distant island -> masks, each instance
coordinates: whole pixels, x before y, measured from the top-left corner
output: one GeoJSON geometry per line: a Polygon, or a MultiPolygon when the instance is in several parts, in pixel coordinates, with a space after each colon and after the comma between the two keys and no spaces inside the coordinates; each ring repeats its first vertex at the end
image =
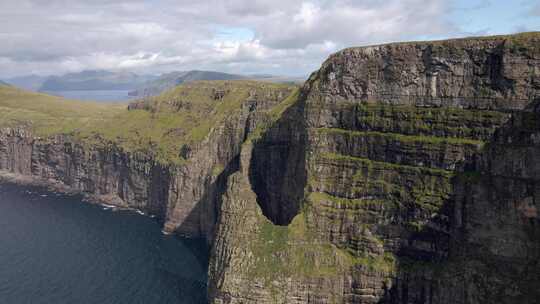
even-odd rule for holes
{"type": "Polygon", "coordinates": [[[31,75],[23,76],[7,79],[4,83],[31,91],[51,93],[56,95],[56,92],[75,91],[128,91],[125,97],[145,97],[156,96],[181,84],[195,81],[206,80],[257,80],[277,83],[300,84],[306,79],[304,77],[284,76],[280,76],[264,74],[233,74],[215,71],[192,70],[182,71],[177,71],[156,75],[144,74],[140,75],[132,72],[97,70],[89,70],[76,73],[70,73],[58,76],[45,76],[31,75]]]}
{"type": "Polygon", "coordinates": [[[42,85],[39,90],[42,91],[65,91],[88,90],[130,90],[145,82],[155,77],[152,76],[140,75],[130,72],[91,71],[84,71],[79,73],[72,73],[61,76],[53,76],[48,78],[42,85]]]}
{"type": "Polygon", "coordinates": [[[246,76],[210,71],[200,71],[194,70],[192,71],[183,71],[173,72],[161,75],[159,78],[149,81],[143,84],[135,90],[129,92],[129,96],[145,97],[152,96],[156,96],[165,91],[183,83],[200,80],[235,80],[246,79],[246,76]]]}
{"type": "Polygon", "coordinates": [[[27,75],[15,77],[13,78],[5,79],[5,82],[11,85],[27,90],[34,91],[38,91],[46,80],[51,76],[42,76],[31,74],[33,75],[27,75]]]}

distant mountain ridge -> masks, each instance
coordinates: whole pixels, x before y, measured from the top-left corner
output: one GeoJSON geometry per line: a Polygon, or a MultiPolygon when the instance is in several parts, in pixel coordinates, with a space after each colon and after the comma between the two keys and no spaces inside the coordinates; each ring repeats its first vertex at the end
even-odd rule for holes
{"type": "Polygon", "coordinates": [[[0,85],[4,85],[9,86],[11,85],[1,80],[0,81],[0,85]]]}
{"type": "Polygon", "coordinates": [[[155,75],[136,74],[136,73],[123,71],[119,72],[103,70],[88,70],[80,72],[67,74],[58,76],[49,76],[29,75],[6,79],[5,83],[27,90],[57,94],[54,92],[67,91],[113,91],[117,90],[128,91],[128,95],[132,97],[143,97],[156,96],[183,83],[201,80],[255,80],[268,82],[297,84],[302,82],[306,79],[302,77],[279,76],[264,74],[249,74],[245,75],[201,70],[177,71],[166,73],[159,76],[155,75]]]}
{"type": "Polygon", "coordinates": [[[61,76],[54,76],[47,78],[47,79],[40,88],[39,91],[65,91],[88,90],[131,90],[148,81],[153,79],[155,76],[140,75],[130,72],[115,72],[99,70],[92,70],[76,73],[71,73],[61,76]]]}
{"type": "Polygon", "coordinates": [[[24,89],[33,91],[37,91],[50,76],[43,76],[35,75],[31,74],[33,75],[28,75],[16,77],[8,79],[5,79],[5,82],[14,86],[24,89]]]}
{"type": "Polygon", "coordinates": [[[183,83],[200,80],[234,80],[247,79],[248,77],[240,75],[211,71],[205,71],[193,70],[191,71],[181,71],[164,74],[158,78],[147,82],[135,90],[128,92],[130,96],[144,97],[155,96],[160,94],[165,91],[183,83]]]}

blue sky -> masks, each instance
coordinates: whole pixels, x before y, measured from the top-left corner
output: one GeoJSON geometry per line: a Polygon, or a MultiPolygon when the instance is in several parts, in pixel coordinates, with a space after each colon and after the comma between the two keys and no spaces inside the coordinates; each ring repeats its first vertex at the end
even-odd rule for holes
{"type": "Polygon", "coordinates": [[[396,41],[439,39],[481,35],[508,34],[523,31],[540,31],[540,0],[524,0],[272,0],[91,0],[19,0],[15,1],[0,1],[0,79],[29,74],[50,75],[93,69],[120,70],[157,74],[176,70],[202,69],[236,73],[259,73],[296,76],[304,76],[317,69],[329,55],[343,48],[396,41]]]}
{"type": "Polygon", "coordinates": [[[464,0],[458,0],[455,5],[457,9],[450,14],[450,19],[461,27],[464,33],[479,34],[483,35],[488,34],[503,34],[521,31],[536,31],[540,30],[540,15],[533,16],[533,12],[534,8],[540,8],[540,1],[534,0],[476,0],[472,1],[464,0]]]}

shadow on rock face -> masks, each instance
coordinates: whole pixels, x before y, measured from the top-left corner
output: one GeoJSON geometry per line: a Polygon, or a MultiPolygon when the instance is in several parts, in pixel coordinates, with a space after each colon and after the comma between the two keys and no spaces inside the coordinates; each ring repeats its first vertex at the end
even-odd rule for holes
{"type": "Polygon", "coordinates": [[[288,225],[300,211],[302,202],[304,198],[304,189],[306,185],[306,129],[301,118],[302,112],[302,105],[289,108],[278,121],[273,124],[262,136],[262,138],[254,142],[253,151],[249,172],[249,176],[252,187],[257,196],[257,201],[265,216],[277,225],[288,225]]]}
{"type": "Polygon", "coordinates": [[[492,138],[466,167],[464,172],[458,173],[452,180],[452,196],[432,218],[408,238],[409,245],[397,252],[396,282],[378,303],[386,303],[535,303],[540,297],[540,218],[539,212],[540,188],[538,181],[540,177],[540,118],[539,101],[531,103],[524,111],[517,111],[509,115],[508,121],[495,132],[492,138]],[[419,247],[414,244],[431,244],[419,247]]]}

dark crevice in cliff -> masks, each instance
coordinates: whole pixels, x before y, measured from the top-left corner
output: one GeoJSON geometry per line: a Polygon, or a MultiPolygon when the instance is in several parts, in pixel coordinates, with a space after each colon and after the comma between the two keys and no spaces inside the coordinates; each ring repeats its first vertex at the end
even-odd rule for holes
{"type": "Polygon", "coordinates": [[[306,162],[305,156],[306,152],[306,129],[302,119],[303,107],[300,102],[285,111],[281,117],[263,134],[261,139],[254,142],[253,151],[249,172],[249,176],[252,189],[257,197],[257,202],[261,208],[264,215],[276,225],[288,225],[299,212],[304,196],[304,189],[307,183],[306,162]]]}
{"type": "Polygon", "coordinates": [[[205,189],[201,198],[190,211],[189,215],[184,219],[181,225],[176,228],[177,233],[190,237],[198,236],[205,237],[209,245],[212,241],[214,236],[214,230],[217,220],[219,217],[219,211],[221,207],[222,197],[227,189],[227,181],[230,175],[239,170],[240,157],[236,155],[228,164],[220,174],[209,185],[200,185],[205,189]],[[194,231],[193,227],[197,227],[199,229],[205,228],[205,231],[194,231]],[[197,235],[189,235],[184,232],[189,231],[197,235]],[[204,225],[200,226],[202,222],[204,225]]]}
{"type": "MultiPolygon", "coordinates": [[[[223,196],[227,189],[227,183],[230,176],[231,175],[239,170],[240,166],[240,155],[236,155],[233,159],[218,177],[215,183],[216,192],[214,195],[214,219],[217,220],[219,216],[219,212],[221,207],[223,196]]],[[[215,225],[215,221],[213,225],[215,225]]]]}
{"type": "Polygon", "coordinates": [[[514,93],[513,91],[514,87],[514,82],[511,80],[505,77],[504,64],[504,52],[505,46],[503,42],[501,45],[494,49],[492,53],[488,56],[486,66],[490,67],[489,68],[489,73],[490,85],[493,90],[500,92],[502,96],[508,96],[514,93]]]}
{"type": "Polygon", "coordinates": [[[151,185],[150,187],[148,212],[157,215],[162,221],[165,217],[167,209],[167,205],[168,204],[164,203],[169,201],[169,190],[171,179],[170,168],[162,166],[158,164],[153,164],[151,172],[151,185]]]}

